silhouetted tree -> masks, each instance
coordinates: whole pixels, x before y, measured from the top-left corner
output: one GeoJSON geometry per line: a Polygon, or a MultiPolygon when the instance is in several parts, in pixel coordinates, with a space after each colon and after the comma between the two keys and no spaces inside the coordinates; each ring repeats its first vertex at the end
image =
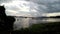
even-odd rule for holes
{"type": "Polygon", "coordinates": [[[0,33],[5,34],[10,34],[7,32],[11,32],[13,30],[13,26],[15,19],[15,18],[11,16],[7,16],[5,13],[5,9],[4,6],[0,6],[0,33]]]}

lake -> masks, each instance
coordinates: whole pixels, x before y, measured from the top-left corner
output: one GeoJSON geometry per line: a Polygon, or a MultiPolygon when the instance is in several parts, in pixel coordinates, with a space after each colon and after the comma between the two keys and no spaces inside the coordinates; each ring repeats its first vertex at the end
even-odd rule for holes
{"type": "Polygon", "coordinates": [[[15,17],[16,20],[14,24],[14,30],[17,30],[21,28],[27,28],[33,24],[44,23],[55,22],[60,22],[60,18],[43,18],[35,19],[37,18],[31,19],[33,18],[23,18],[15,17]]]}

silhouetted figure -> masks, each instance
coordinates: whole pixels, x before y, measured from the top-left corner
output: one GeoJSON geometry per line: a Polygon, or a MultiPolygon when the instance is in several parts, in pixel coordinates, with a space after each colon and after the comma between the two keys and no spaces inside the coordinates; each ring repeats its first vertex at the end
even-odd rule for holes
{"type": "Polygon", "coordinates": [[[5,9],[4,6],[0,6],[0,34],[11,34],[7,32],[11,32],[13,30],[13,26],[15,19],[15,18],[11,16],[7,16],[5,13],[5,9]]]}

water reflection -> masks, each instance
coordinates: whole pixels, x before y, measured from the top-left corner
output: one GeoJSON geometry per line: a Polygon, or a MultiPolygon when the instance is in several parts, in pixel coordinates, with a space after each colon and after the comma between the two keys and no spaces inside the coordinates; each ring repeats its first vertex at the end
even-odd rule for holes
{"type": "Polygon", "coordinates": [[[54,22],[60,22],[60,18],[42,18],[36,19],[38,18],[31,19],[33,18],[29,18],[25,17],[27,18],[22,17],[24,18],[16,17],[15,16],[16,20],[14,24],[14,28],[15,30],[18,29],[22,28],[26,28],[33,24],[41,23],[45,23],[54,22]]]}
{"type": "Polygon", "coordinates": [[[46,18],[41,21],[52,22],[60,22],[60,18],[46,18]]]}

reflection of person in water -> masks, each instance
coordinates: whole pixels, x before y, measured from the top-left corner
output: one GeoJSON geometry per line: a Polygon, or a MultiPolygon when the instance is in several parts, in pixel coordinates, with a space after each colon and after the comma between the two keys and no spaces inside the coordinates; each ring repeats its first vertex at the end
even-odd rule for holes
{"type": "Polygon", "coordinates": [[[10,33],[13,29],[13,24],[15,20],[15,18],[11,16],[6,16],[5,11],[5,10],[4,6],[0,6],[0,34],[10,34],[10,33]]]}

